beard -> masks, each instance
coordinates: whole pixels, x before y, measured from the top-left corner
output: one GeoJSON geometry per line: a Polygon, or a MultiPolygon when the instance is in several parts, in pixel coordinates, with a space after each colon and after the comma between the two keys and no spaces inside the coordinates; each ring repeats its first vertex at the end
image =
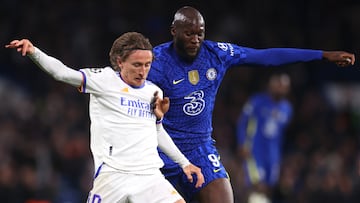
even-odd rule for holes
{"type": "Polygon", "coordinates": [[[199,48],[188,48],[186,47],[184,42],[182,41],[178,41],[174,44],[177,52],[181,57],[182,58],[188,62],[190,62],[194,61],[197,56],[199,52],[199,48]]]}

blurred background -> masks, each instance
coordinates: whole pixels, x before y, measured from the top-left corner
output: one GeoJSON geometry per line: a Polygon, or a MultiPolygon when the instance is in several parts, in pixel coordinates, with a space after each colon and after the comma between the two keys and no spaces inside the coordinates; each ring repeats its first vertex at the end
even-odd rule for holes
{"type": "MultiPolygon", "coordinates": [[[[195,6],[202,13],[206,21],[206,39],[233,43],[254,48],[281,47],[292,47],[328,50],[344,50],[354,53],[358,58],[360,43],[360,1],[356,0],[229,0],[177,1],[153,0],[149,1],[113,0],[51,0],[0,0],[0,43],[3,47],[0,51],[0,202],[11,203],[37,202],[66,203],[85,202],[92,183],[93,169],[89,145],[88,97],[78,93],[76,89],[56,81],[40,70],[27,57],[21,57],[16,51],[4,49],[4,45],[14,39],[27,38],[47,53],[59,59],[72,68],[109,66],[108,54],[113,41],[121,34],[128,31],[138,31],[149,37],[154,46],[172,39],[169,30],[173,15],[177,9],[185,5],[195,6]]],[[[283,71],[289,74],[292,80],[292,90],[290,98],[295,110],[291,124],[285,135],[284,150],[280,181],[277,187],[277,194],[282,202],[360,202],[360,149],[359,145],[360,131],[360,77],[359,62],[350,68],[340,68],[327,62],[318,61],[270,68],[241,66],[230,69],[219,90],[213,117],[214,135],[223,161],[230,175],[236,203],[245,202],[246,189],[241,164],[235,153],[236,141],[235,130],[237,120],[245,101],[254,93],[263,89],[268,76],[274,71],[283,71]]]]}

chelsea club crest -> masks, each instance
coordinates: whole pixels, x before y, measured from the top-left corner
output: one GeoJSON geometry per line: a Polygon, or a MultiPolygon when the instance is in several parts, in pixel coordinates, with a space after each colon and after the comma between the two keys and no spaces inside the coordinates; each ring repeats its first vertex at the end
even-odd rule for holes
{"type": "Polygon", "coordinates": [[[215,68],[209,68],[206,73],[206,75],[207,79],[211,81],[216,79],[217,75],[217,72],[215,68]]]}

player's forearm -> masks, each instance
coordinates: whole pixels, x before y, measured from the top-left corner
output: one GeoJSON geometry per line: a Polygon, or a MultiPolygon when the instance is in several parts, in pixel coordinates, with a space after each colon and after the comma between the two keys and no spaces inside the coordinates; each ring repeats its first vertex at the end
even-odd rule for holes
{"type": "Polygon", "coordinates": [[[44,71],[49,74],[55,79],[59,81],[62,81],[77,87],[81,85],[82,81],[82,74],[78,71],[72,69],[63,64],[62,62],[57,59],[46,54],[39,49],[35,47],[35,50],[33,54],[29,54],[30,59],[36,64],[44,71]]]}
{"type": "Polygon", "coordinates": [[[304,49],[290,48],[270,48],[266,49],[248,49],[247,52],[246,63],[264,66],[274,66],[287,64],[301,62],[307,62],[315,60],[321,60],[323,57],[323,51],[317,50],[304,49]]]}
{"type": "Polygon", "coordinates": [[[171,138],[162,126],[162,124],[157,124],[158,140],[158,144],[160,149],[175,162],[177,163],[183,168],[188,165],[190,164],[189,160],[184,156],[174,143],[171,138]]]}

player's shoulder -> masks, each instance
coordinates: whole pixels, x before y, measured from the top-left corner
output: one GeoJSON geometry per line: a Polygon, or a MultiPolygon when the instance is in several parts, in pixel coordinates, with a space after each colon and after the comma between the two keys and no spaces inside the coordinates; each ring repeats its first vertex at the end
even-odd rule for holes
{"type": "Polygon", "coordinates": [[[160,87],[151,81],[149,80],[145,80],[145,85],[151,88],[160,89],[160,87]]]}
{"type": "Polygon", "coordinates": [[[203,43],[205,46],[210,48],[217,47],[217,44],[220,43],[222,42],[220,42],[209,40],[204,40],[203,43]]]}
{"type": "Polygon", "coordinates": [[[79,70],[89,76],[94,77],[101,77],[112,76],[116,75],[116,73],[113,68],[112,68],[108,66],[106,67],[86,67],[79,70]]]}
{"type": "Polygon", "coordinates": [[[203,44],[207,49],[210,49],[218,51],[226,51],[232,47],[235,46],[234,44],[227,42],[213,41],[209,40],[205,40],[204,39],[203,44]]]}
{"type": "Polygon", "coordinates": [[[165,47],[169,47],[172,42],[173,41],[167,41],[169,42],[165,42],[155,46],[154,49],[154,50],[161,49],[165,47]]]}
{"type": "Polygon", "coordinates": [[[82,70],[86,70],[94,73],[111,73],[115,72],[114,69],[109,66],[104,66],[106,67],[88,67],[82,68],[82,70]]]}
{"type": "Polygon", "coordinates": [[[231,58],[236,55],[236,51],[237,53],[240,49],[241,51],[241,47],[235,44],[227,42],[213,41],[209,40],[205,40],[203,43],[204,50],[205,48],[209,54],[210,53],[214,54],[223,59],[229,57],[231,58]]]}
{"type": "Polygon", "coordinates": [[[151,81],[149,80],[145,80],[145,87],[152,90],[150,91],[153,92],[157,91],[161,93],[162,96],[162,92],[163,92],[161,88],[157,85],[151,81]]]}
{"type": "Polygon", "coordinates": [[[154,53],[154,59],[151,66],[151,71],[152,73],[156,71],[163,72],[164,64],[173,64],[174,62],[174,57],[171,56],[172,46],[172,42],[167,42],[154,47],[153,51],[154,53]]]}
{"type": "Polygon", "coordinates": [[[155,86],[157,85],[152,82],[153,81],[147,80],[145,80],[145,85],[151,86],[155,86]]]}
{"type": "Polygon", "coordinates": [[[260,93],[256,93],[251,96],[250,101],[250,102],[254,104],[254,105],[263,103],[267,103],[271,101],[270,95],[265,92],[258,92],[260,93]]]}
{"type": "Polygon", "coordinates": [[[112,70],[113,72],[113,69],[111,67],[107,66],[105,67],[84,67],[79,70],[93,73],[99,73],[108,72],[112,70]]]}
{"type": "Polygon", "coordinates": [[[170,41],[168,42],[166,42],[158,45],[153,48],[153,51],[155,55],[155,59],[157,55],[157,54],[161,52],[163,55],[164,51],[166,54],[172,45],[172,42],[170,41]]]}
{"type": "Polygon", "coordinates": [[[290,101],[288,99],[284,98],[285,99],[282,99],[280,103],[283,107],[284,108],[290,111],[292,110],[292,105],[290,101]]]}
{"type": "Polygon", "coordinates": [[[263,92],[259,92],[254,94],[251,96],[252,101],[253,100],[263,100],[269,98],[269,95],[267,93],[263,92]]]}

